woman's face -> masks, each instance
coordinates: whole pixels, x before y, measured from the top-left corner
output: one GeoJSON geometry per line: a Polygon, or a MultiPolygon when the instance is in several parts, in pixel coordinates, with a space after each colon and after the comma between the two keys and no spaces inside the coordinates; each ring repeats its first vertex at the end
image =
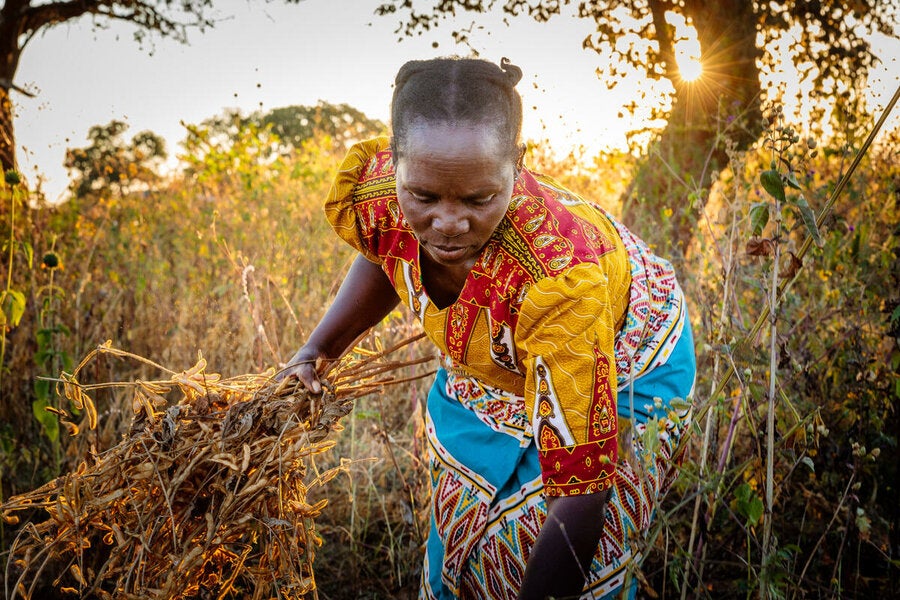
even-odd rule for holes
{"type": "Polygon", "coordinates": [[[510,201],[517,170],[513,159],[499,141],[497,132],[489,126],[434,124],[411,125],[396,165],[397,194],[401,209],[427,257],[442,266],[471,268],[505,214],[510,201]]]}

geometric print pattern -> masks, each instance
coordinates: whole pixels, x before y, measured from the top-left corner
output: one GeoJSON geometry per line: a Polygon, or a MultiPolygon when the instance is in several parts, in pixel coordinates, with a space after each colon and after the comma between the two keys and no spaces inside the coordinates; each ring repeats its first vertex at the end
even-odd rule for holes
{"type": "Polygon", "coordinates": [[[467,376],[453,368],[453,362],[446,356],[442,356],[442,366],[448,371],[446,395],[455,398],[464,406],[470,410],[487,426],[495,431],[506,434],[516,439],[521,447],[526,447],[532,440],[532,432],[526,412],[524,398],[509,394],[501,390],[487,385],[475,378],[467,376]]]}
{"type": "Polygon", "coordinates": [[[457,369],[487,385],[525,398],[526,410],[504,405],[472,386],[471,407],[489,427],[516,435],[540,424],[530,420],[530,409],[537,397],[564,397],[554,415],[573,435],[572,443],[555,444],[562,427],[542,425],[538,445],[547,452],[545,463],[552,472],[544,481],[549,491],[558,495],[586,493],[607,487],[615,462],[615,396],[618,385],[613,344],[617,327],[626,317],[631,268],[626,251],[612,223],[584,201],[575,211],[540,177],[523,168],[517,179],[506,214],[476,260],[457,299],[444,309],[431,302],[422,281],[419,244],[397,203],[393,158],[386,138],[354,145],[341,167],[325,205],[326,214],[336,232],[368,258],[379,263],[403,302],[419,317],[428,336],[457,369]],[[537,394],[534,361],[540,358],[553,385],[549,395],[537,394]]]}
{"type": "Polygon", "coordinates": [[[426,434],[429,444],[431,485],[432,489],[432,524],[443,543],[443,557],[441,566],[431,566],[441,569],[445,585],[457,596],[459,592],[456,585],[459,575],[486,525],[489,505],[497,491],[495,487],[460,461],[442,443],[437,435],[431,417],[426,414],[426,434]]]}
{"type": "Polygon", "coordinates": [[[653,254],[642,240],[636,236],[598,205],[593,207],[606,215],[616,229],[628,253],[631,266],[631,283],[629,303],[625,322],[616,336],[615,352],[618,381],[620,390],[639,378],[643,373],[664,362],[665,357],[678,340],[678,336],[672,336],[671,332],[680,330],[686,316],[683,294],[677,281],[674,269],[668,261],[653,254]]]}
{"type": "MultiPolygon", "coordinates": [[[[594,558],[590,575],[581,598],[599,598],[622,587],[629,576],[628,564],[640,559],[640,543],[650,526],[658,501],[674,479],[679,460],[673,453],[690,420],[684,412],[678,419],[659,418],[660,440],[654,457],[645,455],[641,437],[646,425],[638,424],[634,437],[627,436],[630,447],[620,449],[622,459],[617,466],[610,500],[607,504],[603,533],[594,558]]],[[[449,587],[455,596],[465,599],[494,600],[511,600],[516,598],[532,548],[546,518],[546,503],[543,496],[541,479],[538,475],[505,498],[495,499],[484,515],[483,531],[472,548],[458,582],[449,587]]],[[[462,495],[454,493],[442,496],[441,504],[450,499],[458,499],[460,505],[454,508],[442,507],[440,511],[475,512],[462,495]]],[[[437,598],[437,593],[425,584],[420,593],[421,598],[437,598]]]]}

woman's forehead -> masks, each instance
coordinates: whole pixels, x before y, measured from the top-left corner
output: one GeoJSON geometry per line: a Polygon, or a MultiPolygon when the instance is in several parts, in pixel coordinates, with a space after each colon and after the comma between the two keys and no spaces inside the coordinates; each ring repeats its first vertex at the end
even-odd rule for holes
{"type": "Polygon", "coordinates": [[[505,150],[497,126],[490,123],[433,123],[421,121],[409,127],[402,153],[404,158],[444,157],[449,159],[463,157],[479,157],[498,160],[504,158],[505,150]]]}

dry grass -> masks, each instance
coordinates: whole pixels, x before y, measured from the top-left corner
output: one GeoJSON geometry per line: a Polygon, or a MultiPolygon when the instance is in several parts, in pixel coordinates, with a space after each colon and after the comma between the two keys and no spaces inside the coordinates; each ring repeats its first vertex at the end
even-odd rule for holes
{"type": "MultiPolygon", "coordinates": [[[[355,399],[401,381],[390,376],[399,369],[431,358],[389,362],[386,355],[417,339],[412,337],[383,352],[356,353],[326,369],[324,394],[311,395],[293,379],[275,380],[273,370],[227,379],[208,371],[202,357],[190,370],[175,372],[105,344],[87,356],[72,375],[64,375],[58,385],[89,429],[98,426],[92,392],[112,388],[131,393],[134,418],[130,430],[116,446],[102,453],[93,452],[74,470],[31,492],[10,498],[2,507],[7,522],[17,522],[19,513],[38,510],[44,520],[24,524],[7,561],[6,597],[31,598],[49,580],[62,591],[103,598],[317,598],[312,562],[320,541],[314,523],[327,501],[307,503],[309,488],[322,485],[347,468],[344,463],[320,473],[310,458],[334,445],[328,434],[341,429],[340,419],[349,412],[355,399]],[[165,380],[83,384],[77,378],[101,354],[142,361],[166,373],[165,380]]],[[[78,429],[67,412],[59,416],[71,431],[78,429]]]]}

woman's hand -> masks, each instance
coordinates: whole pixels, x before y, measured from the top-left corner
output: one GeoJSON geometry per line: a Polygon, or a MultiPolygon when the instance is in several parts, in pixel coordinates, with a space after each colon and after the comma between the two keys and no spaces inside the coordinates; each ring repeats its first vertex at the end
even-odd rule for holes
{"type": "Polygon", "coordinates": [[[339,359],[361,334],[382,320],[400,301],[391,283],[380,266],[358,255],[339,289],[334,301],[305,344],[288,362],[286,367],[276,378],[280,380],[286,377],[295,376],[313,393],[321,392],[321,383],[316,369],[321,360],[339,359]]]}
{"type": "Polygon", "coordinates": [[[297,351],[291,359],[286,364],[285,368],[276,374],[276,380],[281,380],[290,377],[296,377],[311,393],[320,393],[322,388],[317,369],[320,359],[325,358],[323,354],[315,348],[307,344],[297,351]]]}

